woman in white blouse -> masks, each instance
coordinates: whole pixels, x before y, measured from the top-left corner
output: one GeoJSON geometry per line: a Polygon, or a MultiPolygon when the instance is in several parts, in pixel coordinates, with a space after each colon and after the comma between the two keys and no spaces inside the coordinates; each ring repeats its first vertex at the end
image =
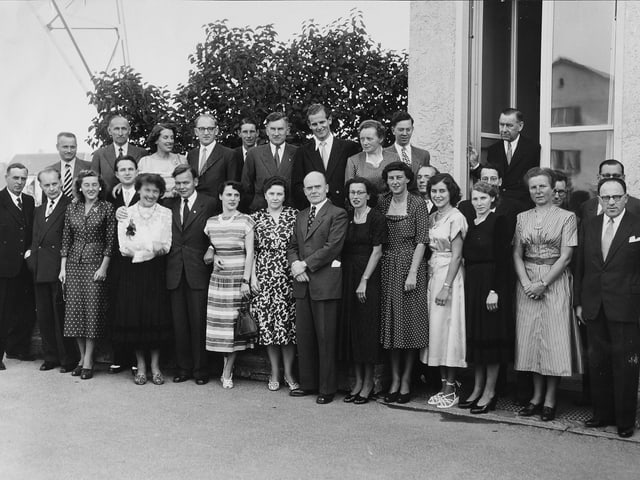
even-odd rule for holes
{"type": "Polygon", "coordinates": [[[176,166],[187,163],[186,157],[172,152],[175,144],[175,131],[172,125],[164,124],[158,124],[153,127],[147,141],[151,154],[140,159],[138,166],[139,173],[153,173],[161,175],[165,182],[166,186],[166,191],[162,198],[167,198],[175,196],[174,188],[175,184],[172,174],[176,166]]]}
{"type": "Polygon", "coordinates": [[[147,382],[146,352],[150,352],[152,378],[153,384],[160,385],[165,382],[160,369],[160,347],[171,340],[171,322],[165,280],[165,259],[171,245],[172,233],[172,211],[158,204],[158,200],[165,191],[165,182],[159,174],[142,174],[137,177],[135,186],[140,198],[136,204],[126,208],[127,217],[118,221],[118,239],[120,251],[124,257],[121,266],[121,273],[117,288],[116,311],[113,328],[113,338],[119,343],[128,346],[135,351],[138,369],[133,381],[140,386],[147,382]]]}

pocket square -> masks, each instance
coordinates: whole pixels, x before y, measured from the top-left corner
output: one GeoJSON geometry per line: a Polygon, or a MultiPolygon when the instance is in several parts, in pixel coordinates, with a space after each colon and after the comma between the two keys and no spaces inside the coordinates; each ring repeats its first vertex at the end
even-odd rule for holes
{"type": "Polygon", "coordinates": [[[640,242],[640,237],[632,236],[630,236],[628,241],[629,243],[633,243],[640,242]]]}

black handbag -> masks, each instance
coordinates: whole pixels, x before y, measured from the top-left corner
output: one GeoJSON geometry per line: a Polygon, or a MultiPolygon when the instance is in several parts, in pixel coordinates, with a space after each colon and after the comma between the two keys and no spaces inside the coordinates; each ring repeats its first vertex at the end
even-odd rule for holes
{"type": "Polygon", "coordinates": [[[238,309],[238,314],[235,325],[234,332],[234,336],[236,340],[250,340],[258,336],[258,327],[257,323],[249,311],[248,305],[244,305],[238,309]]]}

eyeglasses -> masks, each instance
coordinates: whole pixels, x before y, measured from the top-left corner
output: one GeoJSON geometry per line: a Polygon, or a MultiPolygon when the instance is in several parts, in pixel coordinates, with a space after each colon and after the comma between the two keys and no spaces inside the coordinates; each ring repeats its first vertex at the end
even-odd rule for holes
{"type": "Polygon", "coordinates": [[[350,190],[349,195],[358,196],[363,196],[367,194],[367,192],[365,191],[351,191],[350,190]]]}
{"type": "Polygon", "coordinates": [[[600,174],[599,176],[603,179],[614,178],[619,178],[619,179],[623,178],[623,175],[618,173],[608,173],[604,174],[600,174]]]}
{"type": "Polygon", "coordinates": [[[554,195],[565,196],[567,192],[566,190],[560,189],[554,189],[553,191],[554,195]]]}
{"type": "Polygon", "coordinates": [[[197,127],[196,130],[200,133],[213,133],[216,129],[218,127],[197,127]]]}
{"type": "Polygon", "coordinates": [[[602,195],[604,196],[599,196],[599,197],[603,202],[608,203],[612,200],[616,203],[620,201],[626,195],[602,195]]]}

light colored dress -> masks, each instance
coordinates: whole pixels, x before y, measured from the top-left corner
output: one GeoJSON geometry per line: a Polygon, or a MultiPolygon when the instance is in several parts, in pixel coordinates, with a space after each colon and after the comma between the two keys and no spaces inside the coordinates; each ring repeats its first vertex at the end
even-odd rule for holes
{"type": "Polygon", "coordinates": [[[221,215],[215,216],[208,219],[204,230],[215,250],[215,256],[221,258],[224,263],[224,269],[220,271],[213,270],[209,285],[207,305],[206,350],[229,353],[254,347],[252,341],[234,339],[234,327],[238,314],[238,310],[243,304],[241,289],[246,255],[245,248],[245,237],[254,227],[254,221],[250,216],[238,213],[229,219],[223,220],[221,215]]]}
{"type": "Polygon", "coordinates": [[[452,283],[448,301],[444,306],[436,305],[436,297],[444,285],[452,255],[452,242],[458,234],[464,239],[468,230],[468,224],[463,214],[455,208],[451,208],[441,219],[436,219],[436,213],[430,214],[429,244],[432,254],[429,263],[428,297],[429,313],[429,343],[427,348],[420,350],[420,360],[430,366],[466,367],[466,337],[465,314],[464,276],[464,270],[461,264],[452,283]]]}
{"type": "Polygon", "coordinates": [[[186,157],[171,152],[169,159],[162,158],[156,153],[141,158],[138,165],[139,174],[146,173],[152,173],[161,175],[166,184],[166,193],[163,197],[173,196],[173,190],[175,186],[175,182],[172,176],[173,171],[178,165],[187,164],[186,157]]]}
{"type": "MultiPolygon", "coordinates": [[[[526,295],[519,281],[516,287],[516,336],[515,369],[521,371],[530,371],[549,376],[570,376],[575,373],[582,373],[582,367],[576,322],[572,308],[572,275],[567,267],[560,276],[547,287],[541,300],[533,300],[526,295]]],[[[541,215],[533,209],[518,214],[513,243],[523,245],[524,265],[528,278],[533,282],[538,282],[553,266],[540,262],[530,261],[537,259],[554,259],[559,257],[562,247],[577,247],[577,224],[575,214],[554,206],[541,215]]]]}

